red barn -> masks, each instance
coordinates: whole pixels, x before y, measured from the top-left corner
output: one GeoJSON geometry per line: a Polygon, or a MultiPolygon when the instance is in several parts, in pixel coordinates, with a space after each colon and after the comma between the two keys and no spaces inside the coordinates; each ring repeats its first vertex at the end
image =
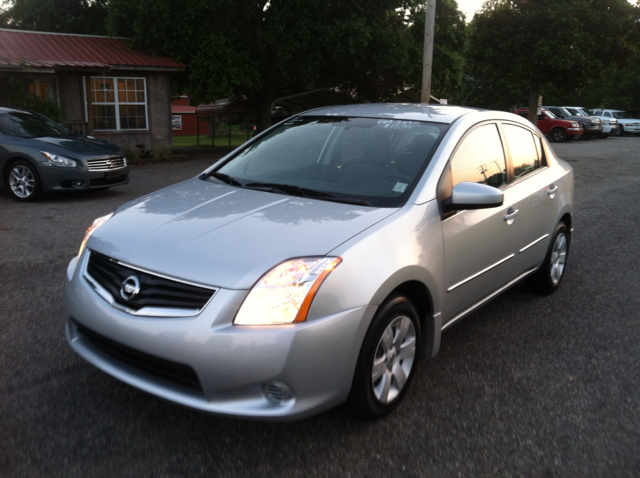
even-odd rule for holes
{"type": "Polygon", "coordinates": [[[186,96],[181,96],[171,102],[172,132],[173,136],[196,135],[198,126],[200,135],[209,135],[209,125],[205,118],[198,118],[196,115],[196,107],[189,105],[189,98],[186,96]]]}

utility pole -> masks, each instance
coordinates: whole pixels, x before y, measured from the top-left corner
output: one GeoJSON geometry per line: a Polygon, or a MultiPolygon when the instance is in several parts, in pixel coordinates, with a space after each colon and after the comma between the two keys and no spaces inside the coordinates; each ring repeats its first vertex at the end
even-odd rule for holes
{"type": "Polygon", "coordinates": [[[435,14],[436,0],[426,0],[426,16],[424,41],[423,64],[422,92],[421,97],[421,103],[428,103],[431,95],[431,81],[432,65],[434,40],[435,20],[435,14]]]}

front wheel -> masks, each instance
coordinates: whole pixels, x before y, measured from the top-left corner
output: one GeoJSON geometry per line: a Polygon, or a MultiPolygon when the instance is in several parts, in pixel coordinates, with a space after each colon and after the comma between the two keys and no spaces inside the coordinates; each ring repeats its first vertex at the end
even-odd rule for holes
{"type": "Polygon", "coordinates": [[[15,199],[22,201],[33,201],[38,199],[41,195],[41,190],[40,181],[35,167],[26,161],[20,160],[12,164],[5,179],[7,187],[15,199]]]}
{"type": "Polygon", "coordinates": [[[567,133],[563,129],[559,128],[557,128],[552,131],[551,135],[552,139],[556,142],[563,142],[567,141],[568,137],[567,133]]]}
{"type": "Polygon", "coordinates": [[[418,314],[412,302],[403,296],[396,296],[386,301],[378,310],[366,335],[359,355],[349,400],[350,407],[357,413],[368,418],[377,418],[387,414],[397,407],[407,391],[414,375],[421,345],[421,329],[418,314]]]}
{"type": "Polygon", "coordinates": [[[615,134],[617,136],[624,136],[625,132],[624,133],[624,128],[623,126],[619,124],[618,127],[618,129],[615,134]]]}
{"type": "Polygon", "coordinates": [[[545,259],[540,268],[531,278],[531,285],[539,292],[545,294],[551,294],[558,288],[563,278],[570,246],[570,238],[568,230],[564,223],[560,222],[557,227],[545,259]]]}

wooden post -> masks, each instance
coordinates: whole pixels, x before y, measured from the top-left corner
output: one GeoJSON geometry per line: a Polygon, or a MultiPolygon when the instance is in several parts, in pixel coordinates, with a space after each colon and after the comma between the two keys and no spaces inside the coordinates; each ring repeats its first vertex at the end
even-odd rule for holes
{"type": "Polygon", "coordinates": [[[426,0],[426,14],[424,39],[423,62],[423,73],[422,84],[421,103],[429,103],[431,92],[431,82],[432,66],[435,24],[435,14],[436,0],[426,0]]]}

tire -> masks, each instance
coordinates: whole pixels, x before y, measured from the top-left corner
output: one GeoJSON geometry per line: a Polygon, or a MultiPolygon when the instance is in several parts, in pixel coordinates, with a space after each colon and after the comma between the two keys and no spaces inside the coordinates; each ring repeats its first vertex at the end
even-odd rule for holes
{"type": "Polygon", "coordinates": [[[393,411],[400,403],[407,391],[414,376],[421,347],[421,329],[418,314],[412,302],[403,296],[395,296],[383,303],[377,311],[367,332],[359,355],[348,403],[353,411],[359,415],[368,418],[379,418],[393,411]]]}
{"type": "Polygon", "coordinates": [[[556,142],[565,142],[568,140],[568,136],[566,132],[561,128],[557,128],[553,130],[552,129],[551,135],[552,139],[556,142]]]}
{"type": "Polygon", "coordinates": [[[549,295],[554,292],[559,286],[562,281],[570,248],[570,236],[566,225],[561,221],[557,226],[548,251],[540,268],[531,278],[530,283],[532,287],[540,293],[549,295]]]}
{"type": "Polygon", "coordinates": [[[23,160],[19,160],[11,164],[7,173],[5,180],[5,185],[14,198],[20,201],[34,201],[40,198],[42,193],[40,181],[39,177],[35,168],[31,163],[23,160]]]}
{"type": "Polygon", "coordinates": [[[617,136],[624,136],[625,132],[624,131],[624,127],[622,125],[618,125],[618,129],[615,134],[617,136]]]}

